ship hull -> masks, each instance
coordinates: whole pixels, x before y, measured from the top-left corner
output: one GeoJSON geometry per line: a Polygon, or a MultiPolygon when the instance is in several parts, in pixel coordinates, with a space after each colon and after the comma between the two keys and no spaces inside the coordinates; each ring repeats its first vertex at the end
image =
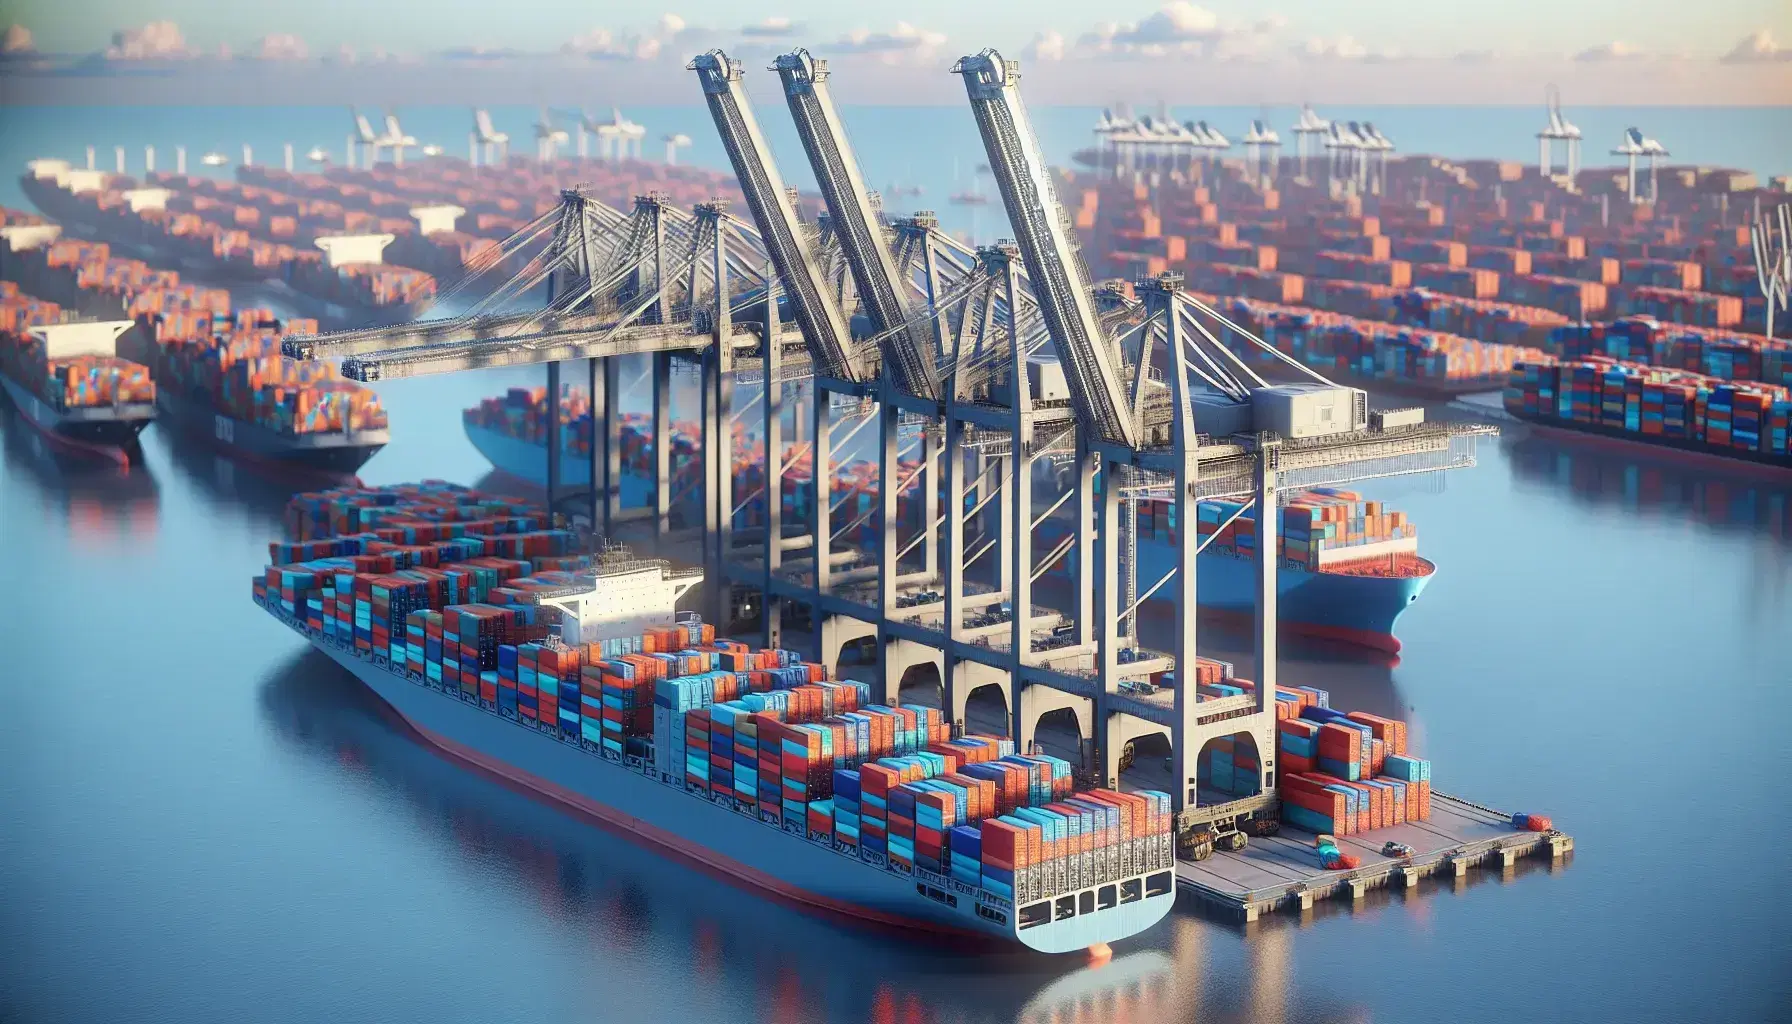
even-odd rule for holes
{"type": "MultiPolygon", "coordinates": [[[[273,612],[277,619],[296,630],[376,694],[417,737],[445,756],[689,865],[781,901],[849,923],[975,946],[1024,946],[1044,952],[1069,952],[1122,939],[1150,928],[1174,907],[1175,887],[1167,869],[1149,880],[1163,891],[1106,909],[1017,930],[1010,906],[981,897],[943,877],[883,868],[817,840],[797,835],[661,780],[648,765],[615,761],[429,684],[273,612]],[[917,891],[935,884],[942,897],[950,893],[955,907],[917,891]],[[999,922],[978,912],[986,908],[1002,915],[999,922]]],[[[1141,894],[1154,891],[1141,876],[1125,883],[1141,894]]]]}
{"type": "Polygon", "coordinates": [[[177,395],[172,387],[158,387],[157,405],[163,419],[185,434],[231,456],[282,471],[328,477],[350,477],[387,443],[389,435],[387,430],[370,430],[323,434],[286,434],[246,421],[215,412],[207,401],[177,395]]]}
{"type": "Polygon", "coordinates": [[[137,449],[140,433],[155,417],[156,407],[149,403],[143,403],[64,410],[51,405],[8,376],[0,373],[0,383],[23,419],[55,446],[72,454],[128,465],[131,453],[137,449]]]}
{"type": "MultiPolygon", "coordinates": [[[[1394,632],[1399,616],[1417,600],[1432,576],[1377,576],[1296,570],[1284,564],[1277,571],[1277,609],[1280,628],[1294,633],[1396,653],[1402,648],[1394,632]]],[[[1220,617],[1243,620],[1254,619],[1256,603],[1256,573],[1254,560],[1210,549],[1198,556],[1196,569],[1200,611],[1220,617]]],[[[1138,592],[1148,592],[1175,564],[1175,551],[1167,542],[1141,536],[1138,542],[1138,592]]],[[[1172,606],[1173,589],[1167,584],[1144,602],[1143,611],[1172,606]]],[[[1072,551],[1056,574],[1067,575],[1074,569],[1075,555],[1072,551]]],[[[1048,546],[1056,541],[1046,536],[1039,542],[1048,546]]]]}
{"type": "Polygon", "coordinates": [[[1675,460],[1712,467],[1722,467],[1779,475],[1792,471],[1792,457],[1740,449],[1718,449],[1698,441],[1637,433],[1612,426],[1538,416],[1506,408],[1505,414],[1551,436],[1572,439],[1592,445],[1626,449],[1631,452],[1650,451],[1675,460]]]}

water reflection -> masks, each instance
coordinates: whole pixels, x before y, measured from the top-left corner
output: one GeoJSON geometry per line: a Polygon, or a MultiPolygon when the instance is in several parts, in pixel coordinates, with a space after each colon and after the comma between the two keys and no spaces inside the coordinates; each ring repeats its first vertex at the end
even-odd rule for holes
{"type": "Polygon", "coordinates": [[[1590,505],[1617,507],[1653,516],[1693,522],[1715,529],[1740,530],[1792,544],[1792,483],[1781,483],[1742,471],[1727,473],[1721,468],[1692,467],[1648,457],[1581,448],[1534,435],[1507,440],[1502,445],[1516,482],[1566,489],[1576,501],[1590,505]]]}
{"type": "Polygon", "coordinates": [[[334,486],[346,478],[335,477],[287,475],[277,468],[231,458],[181,432],[157,425],[150,443],[163,452],[188,481],[213,504],[235,506],[260,515],[278,517],[289,499],[296,493],[334,486]]]}
{"type": "Polygon", "coordinates": [[[283,743],[327,766],[359,788],[402,798],[410,813],[392,819],[441,848],[577,938],[583,970],[626,972],[605,982],[675,994],[691,1012],[668,1019],[689,1019],[695,1008],[748,1000],[751,1019],[803,1022],[842,1020],[999,1022],[1101,1019],[1151,1021],[1177,1018],[1161,983],[1146,980],[1168,975],[1170,960],[1147,948],[1124,948],[1111,964],[1089,969],[1076,961],[1021,953],[964,954],[838,926],[765,901],[565,815],[537,801],[444,760],[413,740],[379,699],[317,652],[305,652],[275,669],[258,692],[262,718],[283,743]],[[1052,1015],[1080,1004],[1124,1010],[1101,1017],[1052,1015]]]}
{"type": "Polygon", "coordinates": [[[9,403],[0,403],[0,434],[4,439],[4,463],[11,477],[14,473],[34,483],[43,520],[65,524],[71,548],[98,552],[154,538],[159,528],[160,494],[156,479],[147,466],[140,464],[127,468],[63,454],[43,440],[9,403]]]}

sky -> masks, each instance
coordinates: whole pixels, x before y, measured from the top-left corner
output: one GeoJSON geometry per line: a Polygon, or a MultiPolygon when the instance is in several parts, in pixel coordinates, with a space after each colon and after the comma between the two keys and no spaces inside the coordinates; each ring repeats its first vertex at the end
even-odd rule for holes
{"type": "MultiPolygon", "coordinates": [[[[254,3],[180,0],[0,0],[0,29],[10,24],[9,49],[23,40],[45,53],[82,54],[111,50],[114,57],[214,55],[224,46],[235,57],[312,61],[348,48],[364,64],[372,55],[429,57],[454,50],[510,51],[633,66],[649,84],[693,53],[719,44],[751,60],[801,43],[835,60],[938,71],[955,56],[992,45],[1032,66],[1046,65],[1065,102],[1088,90],[1118,91],[1148,80],[1239,93],[1221,98],[1276,100],[1272,92],[1288,82],[1379,93],[1425,95],[1431,82],[1455,91],[1444,100],[1493,102],[1535,99],[1543,81],[1573,80],[1590,102],[1617,103],[1671,93],[1688,101],[1792,104],[1792,3],[1787,0],[1334,0],[976,0],[905,0],[900,5],[819,0],[776,0],[762,7],[731,0],[673,0],[666,6],[560,0],[495,5],[486,0],[267,0],[254,3]]],[[[879,86],[902,80],[886,72],[879,86]]]]}

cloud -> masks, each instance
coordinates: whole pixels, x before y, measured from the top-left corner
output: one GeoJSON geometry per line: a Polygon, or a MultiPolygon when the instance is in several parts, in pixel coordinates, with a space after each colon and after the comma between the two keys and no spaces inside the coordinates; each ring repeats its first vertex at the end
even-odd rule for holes
{"type": "Polygon", "coordinates": [[[759,38],[764,39],[787,38],[800,34],[804,29],[804,25],[782,16],[766,17],[760,22],[745,26],[740,30],[740,35],[746,38],[759,38]]]}
{"type": "Polygon", "coordinates": [[[8,26],[0,40],[0,53],[11,55],[20,55],[35,52],[34,39],[30,29],[16,23],[8,26]]]}
{"type": "Polygon", "coordinates": [[[280,33],[271,33],[256,41],[247,55],[254,59],[273,61],[305,61],[309,55],[306,43],[296,35],[280,33]]]}
{"type": "Polygon", "coordinates": [[[1136,23],[1108,22],[1098,23],[1077,39],[1075,54],[1085,56],[1161,58],[1176,56],[1197,56],[1225,60],[1261,57],[1270,36],[1284,28],[1288,19],[1274,13],[1249,24],[1223,21],[1216,13],[1184,0],[1174,0],[1136,23]]]}
{"type": "Polygon", "coordinates": [[[1581,62],[1595,62],[1631,60],[1644,56],[1644,52],[1632,44],[1622,41],[1613,41],[1582,50],[1574,55],[1573,60],[1581,62]]]}
{"type": "Polygon", "coordinates": [[[1064,59],[1066,52],[1066,39],[1061,33],[1054,31],[1038,32],[1022,53],[1023,59],[1030,61],[1059,61],[1064,59]]]}
{"type": "Polygon", "coordinates": [[[112,44],[103,55],[109,60],[185,60],[199,56],[198,51],[188,46],[178,26],[172,21],[150,22],[142,27],[121,30],[114,33],[112,44]]]}
{"type": "Polygon", "coordinates": [[[1366,45],[1347,34],[1333,38],[1311,37],[1293,51],[1300,57],[1312,60],[1362,61],[1371,58],[1371,52],[1366,45]]]}
{"type": "Polygon", "coordinates": [[[1751,33],[1738,42],[1735,47],[1721,58],[1721,63],[1732,64],[1766,63],[1792,61],[1792,48],[1779,45],[1768,29],[1762,28],[1751,33]]]}
{"type": "Polygon", "coordinates": [[[687,34],[689,27],[685,19],[676,14],[668,13],[661,16],[654,28],[646,32],[617,32],[605,27],[594,28],[576,36],[561,47],[562,52],[592,59],[609,60],[652,60],[660,57],[668,44],[687,34]]]}
{"type": "Polygon", "coordinates": [[[886,63],[897,63],[906,58],[923,59],[933,55],[948,39],[943,33],[920,29],[908,22],[897,22],[893,29],[887,32],[856,29],[833,43],[832,50],[839,53],[876,55],[886,63]]]}

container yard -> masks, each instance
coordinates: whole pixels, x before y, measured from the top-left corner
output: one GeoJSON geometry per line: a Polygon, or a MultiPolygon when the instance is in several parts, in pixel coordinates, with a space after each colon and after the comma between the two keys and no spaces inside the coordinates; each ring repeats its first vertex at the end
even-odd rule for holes
{"type": "MultiPolygon", "coordinates": [[[[281,355],[281,341],[288,332],[317,330],[316,321],[279,322],[268,309],[232,309],[229,291],[183,283],[178,272],[157,269],[139,260],[115,257],[109,244],[58,237],[56,225],[47,225],[50,232],[18,240],[0,258],[0,281],[24,306],[20,316],[60,317],[51,298],[89,316],[109,317],[118,324],[115,347],[150,385],[144,400],[169,426],[197,436],[227,452],[288,470],[352,474],[386,443],[389,423],[373,391],[341,380],[326,367],[298,363],[281,355]]],[[[4,210],[9,221],[27,216],[4,210]]]]}
{"type": "MultiPolygon", "coordinates": [[[[1235,321],[1307,365],[1377,390],[1446,397],[1502,389],[1547,360],[1600,354],[1732,379],[1782,383],[1792,343],[1767,336],[1769,304],[1755,265],[1778,256],[1784,243],[1755,252],[1753,237],[1772,238],[1773,210],[1788,200],[1744,172],[1702,167],[1667,167],[1646,196],[1638,191],[1635,169],[1571,168],[1567,174],[1501,161],[1391,155],[1381,139],[1363,134],[1357,122],[1329,122],[1308,109],[1296,130],[1321,134],[1326,159],[1309,168],[1304,157],[1277,157],[1273,141],[1265,159],[1185,161],[1176,155],[1190,137],[1172,122],[1105,118],[1097,125],[1099,147],[1077,155],[1082,168],[1061,172],[1080,240],[1098,277],[1181,272],[1195,289],[1225,298],[1235,321]],[[1606,337],[1637,340],[1617,351],[1598,351],[1606,337]],[[1376,155],[1376,174],[1352,162],[1358,152],[1376,155]]],[[[1632,429],[1629,438],[1655,444],[1660,434],[1632,429]]],[[[1742,448],[1727,439],[1711,448],[1731,455],[1742,448]]]]}

